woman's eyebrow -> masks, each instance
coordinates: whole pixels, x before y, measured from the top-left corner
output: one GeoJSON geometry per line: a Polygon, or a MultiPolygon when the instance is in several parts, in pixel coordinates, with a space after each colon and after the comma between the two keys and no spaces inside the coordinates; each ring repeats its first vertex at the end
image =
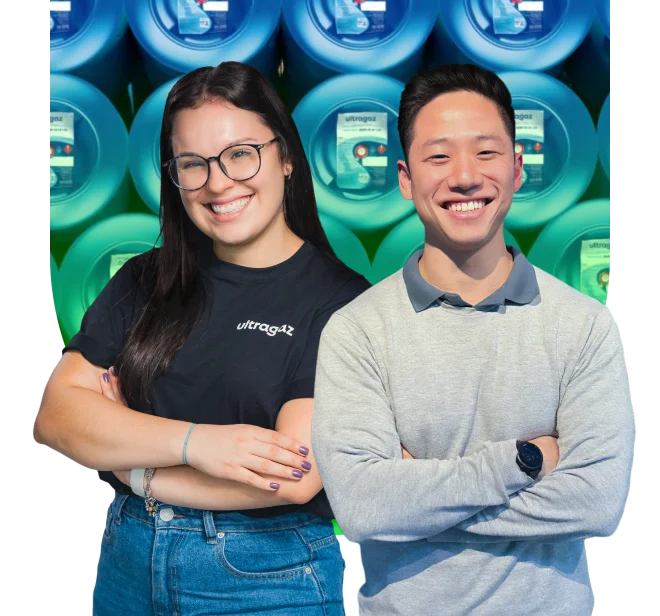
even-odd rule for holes
{"type": "MultiPolygon", "coordinates": [[[[255,142],[260,141],[256,138],[252,137],[242,137],[231,142],[225,145],[220,151],[225,149],[236,145],[251,142],[249,141],[255,142]]],[[[201,156],[199,153],[191,151],[182,151],[177,155],[196,155],[201,156]]]]}

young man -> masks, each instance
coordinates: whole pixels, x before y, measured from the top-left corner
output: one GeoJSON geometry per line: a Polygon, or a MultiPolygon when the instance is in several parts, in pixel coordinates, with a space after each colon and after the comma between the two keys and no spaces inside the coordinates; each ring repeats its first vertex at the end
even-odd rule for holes
{"type": "Polygon", "coordinates": [[[615,532],[628,492],[635,429],[619,333],[607,308],[531,265],[519,251],[505,246],[502,223],[522,180],[522,156],[514,152],[515,126],[510,94],[498,76],[469,64],[436,68],[415,77],[402,94],[398,128],[406,160],[398,162],[400,189],[405,197],[413,200],[426,232],[424,249],[414,254],[403,268],[334,314],[323,332],[318,358],[312,440],[318,466],[335,515],[347,538],[360,543],[366,582],[359,592],[360,613],[365,616],[534,614],[582,616],[592,613],[593,604],[583,539],[615,532]]]}

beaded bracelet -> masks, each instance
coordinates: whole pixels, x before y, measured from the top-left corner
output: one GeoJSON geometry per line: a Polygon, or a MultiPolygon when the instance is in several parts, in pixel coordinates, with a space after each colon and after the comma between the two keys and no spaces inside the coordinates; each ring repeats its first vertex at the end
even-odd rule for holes
{"type": "Polygon", "coordinates": [[[145,474],[146,478],[145,499],[145,508],[151,517],[155,516],[156,510],[156,499],[152,496],[151,491],[151,480],[156,472],[156,468],[147,468],[145,474]]]}

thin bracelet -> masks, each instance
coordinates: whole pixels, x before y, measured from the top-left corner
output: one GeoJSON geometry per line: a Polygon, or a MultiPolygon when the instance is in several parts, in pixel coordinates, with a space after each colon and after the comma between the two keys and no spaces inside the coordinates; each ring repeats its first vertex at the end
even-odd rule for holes
{"type": "Polygon", "coordinates": [[[187,465],[186,451],[189,437],[193,429],[197,424],[193,422],[189,429],[183,446],[182,456],[182,460],[184,465],[187,465]]]}

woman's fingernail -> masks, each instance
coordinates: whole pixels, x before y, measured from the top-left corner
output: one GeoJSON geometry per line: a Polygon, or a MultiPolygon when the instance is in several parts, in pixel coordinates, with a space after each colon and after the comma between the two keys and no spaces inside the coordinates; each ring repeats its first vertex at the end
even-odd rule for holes
{"type": "Polygon", "coordinates": [[[307,462],[306,460],[301,463],[302,468],[306,469],[304,470],[309,470],[312,468],[312,464],[308,461],[307,462]]]}
{"type": "Polygon", "coordinates": [[[107,383],[111,382],[110,381],[110,378],[108,373],[106,372],[104,372],[102,376],[104,381],[107,383]]]}
{"type": "Polygon", "coordinates": [[[113,365],[110,369],[110,370],[114,376],[117,376],[118,373],[114,366],[113,365]]]}
{"type": "Polygon", "coordinates": [[[270,485],[271,488],[274,489],[279,489],[280,485],[280,484],[275,482],[271,482],[270,485]]]}
{"type": "Polygon", "coordinates": [[[296,469],[292,471],[292,475],[297,478],[302,478],[304,475],[302,471],[296,469]]]}
{"type": "Polygon", "coordinates": [[[299,451],[302,455],[306,455],[309,453],[309,449],[307,447],[301,446],[300,448],[299,446],[299,451]]]}

